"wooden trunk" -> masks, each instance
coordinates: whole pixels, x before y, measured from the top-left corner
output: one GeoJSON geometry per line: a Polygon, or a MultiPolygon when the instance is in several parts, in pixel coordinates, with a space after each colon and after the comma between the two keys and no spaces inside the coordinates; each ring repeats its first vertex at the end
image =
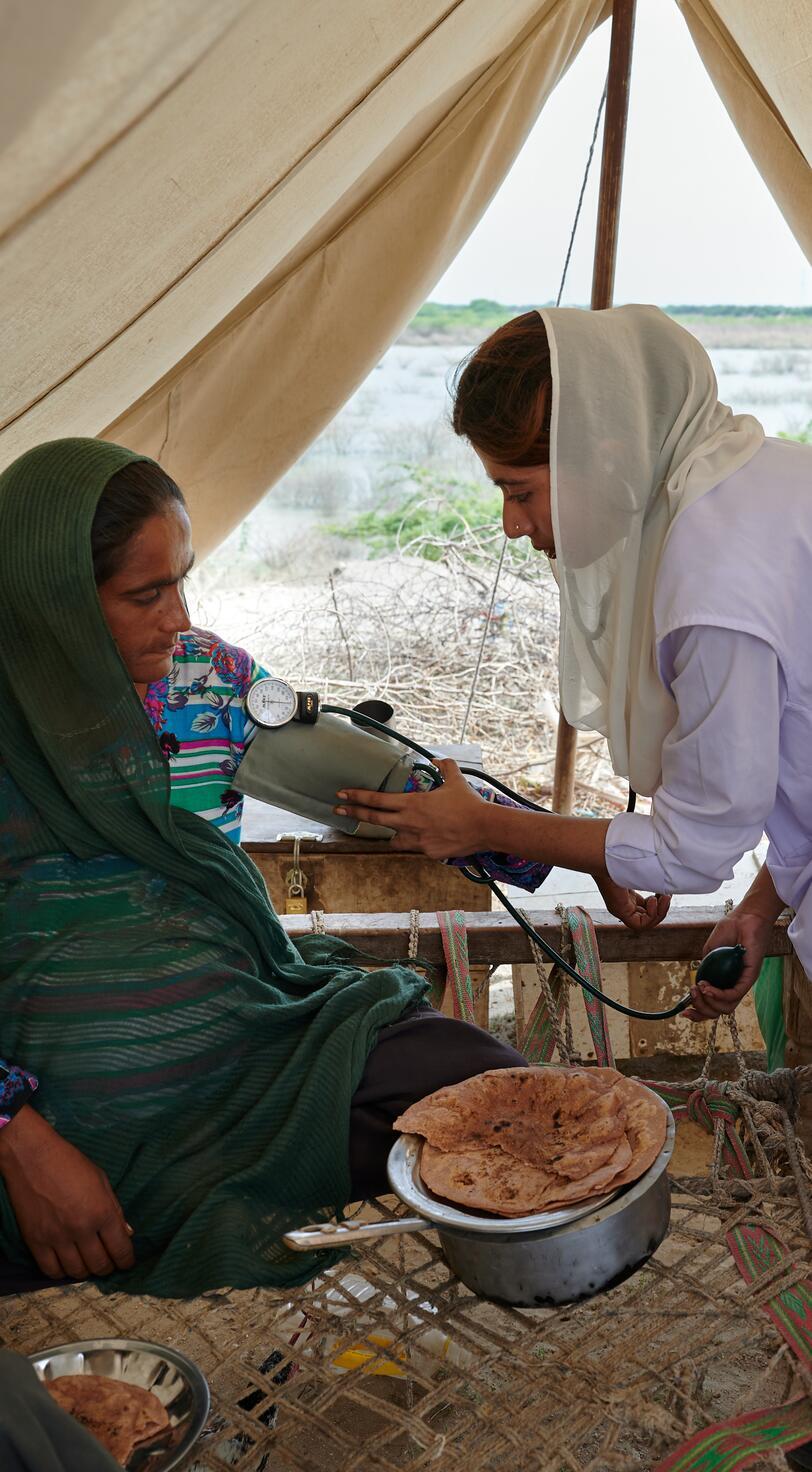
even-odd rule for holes
{"type": "MultiPolygon", "coordinates": [[[[299,866],[304,877],[306,909],[303,928],[307,927],[307,914],[317,910],[337,914],[408,912],[415,908],[424,913],[467,908],[472,901],[473,887],[458,869],[418,854],[392,851],[384,841],[358,839],[315,825],[306,828],[304,821],[261,804],[247,802],[244,847],[262,874],[272,902],[280,915],[285,915],[294,850],[294,832],[299,826],[306,835],[299,840],[299,866]]],[[[492,965],[472,966],[475,1020],[486,1029],[489,1022],[489,981],[492,965]]],[[[391,958],[406,956],[405,936],[392,945],[391,958]]],[[[488,904],[489,891],[476,889],[477,905],[488,904]]],[[[451,1013],[448,999],[442,1010],[451,1013]]]]}

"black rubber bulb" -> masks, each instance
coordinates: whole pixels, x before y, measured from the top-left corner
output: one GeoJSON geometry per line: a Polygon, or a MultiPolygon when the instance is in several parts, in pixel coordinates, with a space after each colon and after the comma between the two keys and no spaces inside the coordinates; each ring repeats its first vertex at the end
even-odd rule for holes
{"type": "Polygon", "coordinates": [[[696,981],[704,980],[714,987],[723,990],[731,989],[737,984],[743,971],[745,955],[745,948],[740,945],[718,947],[710,951],[701,961],[696,974],[696,981]]]}

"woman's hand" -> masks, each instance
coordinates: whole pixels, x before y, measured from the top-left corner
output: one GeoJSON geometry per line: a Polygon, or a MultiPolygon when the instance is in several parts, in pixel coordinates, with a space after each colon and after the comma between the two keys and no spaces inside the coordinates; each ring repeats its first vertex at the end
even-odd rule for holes
{"type": "Polygon", "coordinates": [[[774,919],[760,913],[737,907],[721,920],[711,933],[702,952],[703,957],[711,950],[721,946],[742,945],[746,951],[742,975],[735,987],[726,990],[716,989],[709,982],[701,981],[691,988],[692,1004],[683,1015],[691,1021],[710,1021],[733,1012],[756,981],[773,931],[774,919]]]}
{"type": "Polygon", "coordinates": [[[491,805],[471,790],[454,760],[438,760],[436,764],[444,779],[443,786],[429,792],[391,793],[354,789],[337,793],[341,805],[333,809],[337,814],[394,829],[397,836],[391,841],[391,848],[424,853],[434,859],[461,858],[486,848],[483,832],[483,819],[491,805]]]}
{"type": "Polygon", "coordinates": [[[21,1235],[41,1271],[50,1278],[71,1277],[81,1279],[131,1267],[134,1261],[131,1234],[120,1205],[104,1172],[61,1136],[28,1104],[0,1133],[0,1170],[21,1235]]]}
{"type": "Polygon", "coordinates": [[[607,910],[629,928],[636,931],[654,927],[662,921],[669,910],[671,899],[669,895],[655,894],[644,898],[638,893],[615,884],[608,876],[596,878],[596,883],[604,900],[607,910]]]}

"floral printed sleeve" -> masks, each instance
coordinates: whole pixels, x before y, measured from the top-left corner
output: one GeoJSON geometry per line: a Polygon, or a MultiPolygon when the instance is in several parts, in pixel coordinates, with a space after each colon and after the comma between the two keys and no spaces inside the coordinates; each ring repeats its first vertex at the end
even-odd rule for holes
{"type": "Polygon", "coordinates": [[[18,1066],[0,1059],[0,1129],[8,1124],[22,1107],[29,1102],[38,1087],[38,1080],[33,1074],[18,1066]]]}
{"type": "MultiPolygon", "coordinates": [[[[514,885],[531,893],[536,891],[549,875],[552,866],[539,862],[527,860],[518,855],[482,852],[467,858],[446,860],[452,866],[463,867],[474,858],[479,862],[491,878],[499,882],[514,885]]],[[[508,807],[522,807],[520,803],[514,801],[484,784],[467,776],[468,783],[478,795],[486,800],[508,807]]],[[[428,774],[418,770],[409,777],[405,791],[426,790],[432,785],[428,774]]]]}

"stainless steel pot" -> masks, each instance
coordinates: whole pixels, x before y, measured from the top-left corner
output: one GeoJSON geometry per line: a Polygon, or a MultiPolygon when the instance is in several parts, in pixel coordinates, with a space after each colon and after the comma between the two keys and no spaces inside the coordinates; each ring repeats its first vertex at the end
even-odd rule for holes
{"type": "Polygon", "coordinates": [[[620,1284],[646,1262],[666,1236],[670,1218],[670,1187],[666,1170],[674,1148],[675,1124],[669,1109],[665,1144],[654,1163],[637,1182],[601,1199],[558,1211],[511,1219],[476,1216],[435,1199],[426,1192],[419,1175],[420,1136],[401,1136],[390,1153],[387,1170],[392,1191],[419,1215],[381,1223],[351,1222],[303,1228],[284,1237],[287,1244],[299,1250],[356,1243],[400,1231],[437,1231],[442,1251],[452,1271],[478,1296],[522,1307],[548,1307],[583,1300],[620,1284]]]}

